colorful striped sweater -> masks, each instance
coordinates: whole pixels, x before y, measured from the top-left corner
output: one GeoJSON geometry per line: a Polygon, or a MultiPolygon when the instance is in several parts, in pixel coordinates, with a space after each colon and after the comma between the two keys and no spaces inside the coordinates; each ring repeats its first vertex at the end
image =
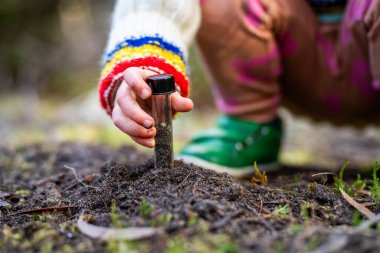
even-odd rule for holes
{"type": "Polygon", "coordinates": [[[165,73],[174,75],[176,82],[177,88],[183,96],[187,97],[189,93],[189,85],[187,61],[187,48],[194,38],[196,32],[200,24],[200,9],[198,1],[180,0],[117,0],[113,15],[111,30],[102,63],[102,69],[99,87],[100,100],[102,107],[106,110],[108,114],[112,113],[115,94],[122,80],[122,75],[125,70],[130,67],[138,67],[151,70],[159,74],[165,73]]]}
{"type": "MultiPolygon", "coordinates": [[[[102,64],[102,69],[99,87],[100,100],[102,107],[106,110],[108,114],[112,113],[115,94],[122,80],[122,75],[125,70],[130,67],[138,67],[151,70],[159,74],[164,73],[174,75],[178,89],[182,96],[188,97],[189,91],[189,83],[187,61],[187,48],[194,38],[200,24],[200,3],[205,2],[202,0],[117,0],[113,14],[113,18],[108,42],[102,64]]],[[[344,6],[347,0],[308,0],[317,13],[321,15],[331,10],[338,10],[335,8],[344,6]]]]}
{"type": "Polygon", "coordinates": [[[348,1],[349,0],[308,0],[310,4],[317,14],[320,21],[326,23],[334,23],[339,22],[342,20],[345,7],[348,1]]]}

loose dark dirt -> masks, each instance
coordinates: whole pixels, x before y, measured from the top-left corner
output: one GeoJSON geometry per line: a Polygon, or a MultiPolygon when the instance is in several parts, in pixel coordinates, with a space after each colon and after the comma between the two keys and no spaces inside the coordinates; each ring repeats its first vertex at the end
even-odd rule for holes
{"type": "Polygon", "coordinates": [[[158,124],[156,125],[157,133],[155,140],[156,144],[155,149],[155,167],[160,168],[172,168],[173,166],[173,142],[172,125],[163,123],[162,124],[158,124]]]}
{"type": "MultiPolygon", "coordinates": [[[[155,168],[152,156],[137,152],[129,147],[115,148],[67,143],[58,145],[38,145],[25,147],[17,150],[0,149],[0,170],[2,174],[2,183],[0,191],[0,252],[120,252],[120,241],[103,242],[91,239],[81,233],[76,226],[77,218],[83,213],[87,221],[93,224],[110,227],[130,227],[151,226],[164,228],[164,232],[145,240],[125,243],[126,248],[140,252],[380,252],[380,236],[376,229],[359,231],[352,227],[354,209],[328,186],[311,182],[311,176],[317,171],[286,168],[269,176],[269,187],[254,186],[248,181],[237,181],[229,176],[176,161],[172,170],[155,168]],[[79,178],[90,187],[83,185],[65,165],[76,169],[79,178]],[[111,214],[112,205],[116,206],[116,214],[111,214]]],[[[368,207],[375,213],[380,213],[380,205],[373,204],[368,207]]],[[[362,195],[361,202],[373,202],[368,195],[362,195]]]]}

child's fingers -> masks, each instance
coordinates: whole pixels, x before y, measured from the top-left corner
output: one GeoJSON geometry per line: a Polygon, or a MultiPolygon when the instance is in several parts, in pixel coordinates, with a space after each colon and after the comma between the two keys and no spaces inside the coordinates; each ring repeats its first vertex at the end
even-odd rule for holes
{"type": "Polygon", "coordinates": [[[250,12],[260,19],[263,15],[264,11],[264,9],[260,1],[258,0],[249,0],[245,3],[247,3],[247,6],[250,12]]]}
{"type": "Polygon", "coordinates": [[[177,92],[176,92],[171,95],[171,101],[173,110],[174,110],[178,112],[187,112],[192,110],[194,105],[192,100],[188,98],[183,97],[177,92]]]}
{"type": "Polygon", "coordinates": [[[153,148],[155,146],[155,142],[154,138],[141,138],[131,137],[135,142],[148,148],[153,148]]]}
{"type": "Polygon", "coordinates": [[[146,78],[150,76],[156,74],[153,72],[148,70],[144,70],[139,68],[133,67],[131,67],[124,71],[123,75],[125,81],[129,87],[131,87],[134,92],[140,97],[145,100],[151,96],[151,90],[147,83],[145,82],[146,78]]]}
{"type": "Polygon", "coordinates": [[[116,102],[120,107],[124,115],[128,117],[133,121],[147,129],[153,127],[154,123],[154,121],[152,117],[146,113],[134,99],[127,93],[126,95],[118,97],[116,100],[116,102]]]}
{"type": "Polygon", "coordinates": [[[248,10],[251,14],[255,16],[255,18],[264,24],[268,26],[272,25],[271,24],[269,15],[267,14],[267,10],[269,7],[265,1],[259,0],[247,0],[246,3],[248,10]]]}
{"type": "Polygon", "coordinates": [[[281,1],[273,3],[275,2],[272,0],[260,0],[261,4],[263,5],[266,10],[267,15],[269,20],[270,27],[273,29],[275,28],[280,31],[282,31],[282,29],[277,27],[282,25],[283,22],[282,17],[284,14],[285,9],[281,7],[282,2],[281,1]],[[268,17],[273,17],[271,18],[268,17]]]}
{"type": "Polygon", "coordinates": [[[112,113],[112,119],[115,125],[122,131],[132,137],[143,138],[151,138],[155,136],[156,134],[156,129],[153,127],[149,129],[147,129],[139,125],[131,119],[124,115],[121,109],[118,105],[116,105],[112,113]]]}

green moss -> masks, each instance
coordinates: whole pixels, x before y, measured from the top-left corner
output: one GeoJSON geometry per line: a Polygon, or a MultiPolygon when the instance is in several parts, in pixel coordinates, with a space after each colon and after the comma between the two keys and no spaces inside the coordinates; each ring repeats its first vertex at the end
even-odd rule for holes
{"type": "Polygon", "coordinates": [[[53,241],[47,241],[42,244],[40,249],[41,253],[51,253],[53,250],[53,241]]]}
{"type": "Polygon", "coordinates": [[[272,245],[273,249],[277,252],[281,252],[285,250],[287,246],[286,245],[282,240],[278,240],[278,239],[274,241],[272,245]]]}
{"type": "Polygon", "coordinates": [[[111,219],[111,224],[116,228],[120,228],[122,227],[121,222],[118,217],[116,211],[116,204],[117,203],[113,202],[111,204],[111,211],[110,215],[111,219]]]}
{"type": "Polygon", "coordinates": [[[145,217],[149,216],[152,210],[152,208],[149,202],[145,199],[144,198],[141,202],[139,212],[140,216],[145,218],[145,217]]]}
{"type": "Polygon", "coordinates": [[[152,225],[155,226],[160,226],[165,225],[171,222],[173,218],[173,215],[170,213],[166,213],[168,214],[163,214],[158,216],[154,221],[152,225]]]}
{"type": "Polygon", "coordinates": [[[341,194],[340,189],[344,190],[348,194],[352,197],[354,193],[353,189],[344,182],[344,173],[347,168],[348,168],[349,164],[348,160],[342,167],[339,172],[339,173],[338,177],[335,177],[334,180],[334,190],[336,194],[341,194]]]}
{"type": "Polygon", "coordinates": [[[311,217],[310,208],[310,204],[306,202],[303,202],[301,205],[301,215],[304,221],[309,221],[311,217]]]}
{"type": "Polygon", "coordinates": [[[284,219],[287,218],[290,213],[289,205],[287,204],[285,205],[274,208],[276,209],[273,211],[273,215],[282,218],[280,219],[284,219]]]}
{"type": "Polygon", "coordinates": [[[109,241],[106,248],[106,252],[109,253],[126,253],[124,252],[133,253],[142,253],[149,252],[149,249],[147,244],[142,241],[134,241],[116,240],[112,240],[110,241],[109,241]]]}
{"type": "Polygon", "coordinates": [[[238,252],[239,247],[237,243],[229,242],[231,243],[223,243],[219,244],[218,248],[217,246],[217,251],[220,253],[234,253],[238,252]]]}
{"type": "Polygon", "coordinates": [[[19,190],[14,193],[14,194],[18,196],[23,197],[27,196],[31,194],[29,190],[25,189],[21,189],[23,190],[19,190]]]}
{"type": "Polygon", "coordinates": [[[195,214],[191,214],[187,222],[187,224],[189,227],[193,227],[196,223],[197,225],[198,220],[198,216],[195,214]]]}
{"type": "Polygon", "coordinates": [[[375,162],[373,166],[372,177],[372,186],[369,187],[371,194],[372,198],[378,203],[380,202],[380,186],[379,179],[378,175],[377,175],[380,168],[378,164],[378,162],[375,162]]]}
{"type": "Polygon", "coordinates": [[[300,224],[292,224],[288,226],[287,231],[291,233],[292,234],[297,234],[304,230],[304,225],[300,224]]]}
{"type": "Polygon", "coordinates": [[[168,241],[167,246],[165,253],[184,253],[186,252],[184,246],[184,245],[180,240],[176,239],[172,239],[168,241]]]}
{"type": "Polygon", "coordinates": [[[316,250],[321,244],[321,240],[317,235],[313,235],[308,242],[307,247],[307,252],[316,250]]]}
{"type": "Polygon", "coordinates": [[[360,212],[357,210],[355,210],[352,217],[352,225],[357,226],[359,226],[362,222],[362,218],[360,212]]]}
{"type": "Polygon", "coordinates": [[[59,253],[75,253],[75,250],[69,245],[64,245],[55,252],[59,253]]]}

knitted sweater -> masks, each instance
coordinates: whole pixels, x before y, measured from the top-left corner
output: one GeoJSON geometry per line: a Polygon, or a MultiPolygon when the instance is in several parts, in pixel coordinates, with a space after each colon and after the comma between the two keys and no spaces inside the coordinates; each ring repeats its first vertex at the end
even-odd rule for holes
{"type": "Polygon", "coordinates": [[[175,77],[177,88],[180,92],[182,96],[187,97],[189,93],[189,81],[187,73],[187,48],[192,41],[200,24],[200,10],[199,1],[189,0],[118,0],[113,13],[112,26],[102,63],[103,63],[99,88],[101,106],[106,110],[109,115],[112,112],[115,94],[122,80],[122,74],[128,67],[138,67],[151,70],[159,74],[171,74],[175,77]]]}
{"type": "MultiPolygon", "coordinates": [[[[171,74],[175,77],[177,88],[180,92],[182,96],[187,97],[189,93],[189,82],[187,62],[187,48],[192,41],[200,25],[200,4],[204,0],[117,0],[113,15],[111,30],[102,63],[102,69],[99,87],[100,100],[102,107],[106,110],[108,114],[112,113],[115,94],[122,80],[124,70],[130,67],[138,67],[151,70],[159,74],[171,74]]],[[[345,4],[346,0],[309,0],[310,4],[315,8],[323,8],[331,6],[341,6],[345,4]]]]}
{"type": "Polygon", "coordinates": [[[344,9],[346,5],[349,0],[308,0],[310,4],[315,11],[318,16],[319,21],[326,23],[334,23],[342,21],[344,9]]]}

